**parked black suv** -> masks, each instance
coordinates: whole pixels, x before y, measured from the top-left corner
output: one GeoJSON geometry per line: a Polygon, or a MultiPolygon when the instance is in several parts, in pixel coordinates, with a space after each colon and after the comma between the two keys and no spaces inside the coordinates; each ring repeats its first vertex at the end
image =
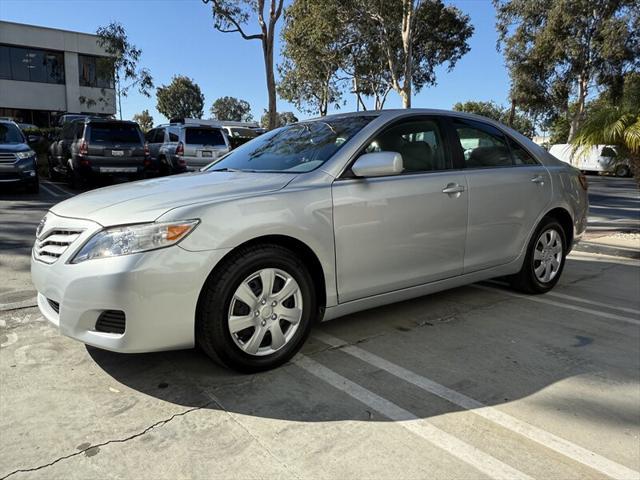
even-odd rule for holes
{"type": "Polygon", "coordinates": [[[2,190],[2,185],[15,184],[20,184],[24,185],[29,193],[37,193],[39,189],[39,185],[37,167],[37,157],[35,152],[30,148],[24,135],[18,126],[13,121],[0,120],[0,190],[2,190]]]}
{"type": "Polygon", "coordinates": [[[75,120],[65,124],[62,128],[60,154],[52,158],[51,151],[49,161],[50,175],[52,179],[66,177],[71,187],[76,187],[85,182],[101,175],[127,176],[131,179],[143,178],[152,168],[151,162],[142,132],[137,123],[129,121],[122,121],[89,117],[89,118],[75,120]]]}

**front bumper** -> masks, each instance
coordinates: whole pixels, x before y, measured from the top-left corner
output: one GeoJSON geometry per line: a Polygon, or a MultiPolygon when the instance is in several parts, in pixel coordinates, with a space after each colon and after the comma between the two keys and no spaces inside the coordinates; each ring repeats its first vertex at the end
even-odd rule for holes
{"type": "Polygon", "coordinates": [[[85,232],[55,263],[46,264],[32,256],[31,263],[32,280],[38,292],[38,306],[43,316],[60,329],[60,333],[90,345],[117,352],[134,353],[167,350],[193,347],[196,307],[200,291],[213,267],[229,250],[216,250],[192,252],[177,246],[136,254],[110,258],[91,260],[77,264],[67,263],[77,250],[92,233],[85,232]],[[126,326],[123,334],[101,332],[96,330],[96,323],[101,313],[107,310],[122,310],[126,317],[126,326]]]}
{"type": "Polygon", "coordinates": [[[37,182],[37,163],[35,157],[30,157],[30,158],[19,160],[10,164],[0,164],[0,183],[32,183],[37,182]]]}

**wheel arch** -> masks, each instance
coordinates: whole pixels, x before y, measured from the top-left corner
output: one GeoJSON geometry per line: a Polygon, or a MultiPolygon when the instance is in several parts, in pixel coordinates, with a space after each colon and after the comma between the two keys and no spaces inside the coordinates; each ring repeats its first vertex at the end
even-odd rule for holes
{"type": "Polygon", "coordinates": [[[558,221],[562,227],[565,234],[566,239],[567,243],[567,250],[569,251],[573,245],[574,233],[574,225],[573,218],[567,209],[560,207],[556,207],[546,213],[544,217],[549,217],[553,218],[558,221]]]}
{"type": "Polygon", "coordinates": [[[319,310],[318,318],[321,319],[327,302],[327,287],[325,279],[325,273],[318,256],[306,243],[292,236],[279,234],[269,234],[253,238],[237,245],[224,255],[211,271],[207,278],[215,276],[218,271],[225,267],[226,261],[231,257],[239,250],[248,246],[263,245],[277,245],[287,248],[300,257],[307,267],[312,278],[317,297],[317,302],[319,310]]]}

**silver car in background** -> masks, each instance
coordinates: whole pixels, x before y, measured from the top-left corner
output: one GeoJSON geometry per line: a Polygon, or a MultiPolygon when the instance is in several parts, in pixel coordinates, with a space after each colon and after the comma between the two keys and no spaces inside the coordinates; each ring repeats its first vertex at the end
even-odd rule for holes
{"type": "Polygon", "coordinates": [[[290,359],[304,342],[314,322],[491,278],[507,277],[515,288],[531,294],[545,293],[558,282],[568,253],[586,229],[587,185],[583,175],[513,130],[485,118],[457,112],[430,110],[390,110],[337,115],[306,121],[271,131],[236,149],[201,172],[103,188],[69,199],[51,208],[38,228],[31,265],[40,311],[66,335],[100,348],[121,352],[144,352],[200,346],[211,358],[245,373],[272,368],[290,359]]]}
{"type": "Polygon", "coordinates": [[[229,152],[231,148],[229,140],[223,128],[215,121],[192,119],[187,119],[157,126],[147,132],[145,136],[152,160],[156,163],[159,172],[163,175],[199,170],[213,161],[229,152]]]}

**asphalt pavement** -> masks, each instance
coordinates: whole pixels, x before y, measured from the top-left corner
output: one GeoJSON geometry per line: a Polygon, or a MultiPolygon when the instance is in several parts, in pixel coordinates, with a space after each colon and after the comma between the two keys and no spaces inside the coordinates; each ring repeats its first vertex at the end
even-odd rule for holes
{"type": "MultiPolygon", "coordinates": [[[[341,478],[590,479],[601,478],[640,479],[640,262],[629,258],[581,252],[571,253],[558,287],[544,296],[521,296],[498,282],[486,282],[359,313],[317,326],[300,354],[282,368],[256,375],[240,375],[216,366],[197,350],[131,355],[116,354],[88,347],[60,335],[32,306],[34,292],[29,280],[29,252],[36,225],[49,206],[73,194],[65,186],[45,183],[39,196],[0,192],[0,334],[0,480],[7,478],[150,478],[341,478]]],[[[592,202],[590,226],[626,225],[638,217],[638,193],[626,179],[590,177],[592,202]]]]}

